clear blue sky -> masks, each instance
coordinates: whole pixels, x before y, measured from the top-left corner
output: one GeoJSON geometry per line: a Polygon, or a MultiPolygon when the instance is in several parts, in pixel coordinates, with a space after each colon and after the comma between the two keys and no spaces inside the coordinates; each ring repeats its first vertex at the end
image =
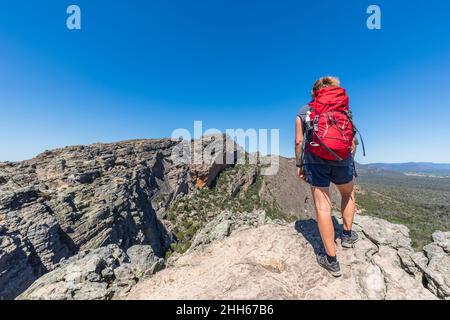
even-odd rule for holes
{"type": "Polygon", "coordinates": [[[0,0],[0,160],[20,160],[30,158],[46,149],[75,144],[170,136],[175,128],[193,129],[193,120],[203,120],[205,128],[279,128],[281,132],[281,154],[293,156],[294,120],[298,107],[308,102],[310,87],[317,77],[328,74],[338,75],[349,92],[356,120],[366,140],[369,157],[357,159],[362,162],[393,162],[416,161],[450,162],[450,0],[373,0],[272,1],[252,0],[153,0],[149,1],[133,0],[112,1],[96,0],[0,0]],[[66,9],[69,4],[78,4],[82,11],[82,31],[70,31],[65,27],[66,9]],[[366,28],[366,7],[373,3],[380,5],[382,12],[382,31],[371,31],[366,28]]]}

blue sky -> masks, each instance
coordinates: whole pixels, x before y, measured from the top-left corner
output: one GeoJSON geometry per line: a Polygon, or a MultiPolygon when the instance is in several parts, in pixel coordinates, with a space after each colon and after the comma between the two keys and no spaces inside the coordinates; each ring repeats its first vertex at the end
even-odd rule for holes
{"type": "Polygon", "coordinates": [[[101,0],[0,0],[0,161],[29,159],[46,149],[71,145],[139,138],[168,137],[176,127],[193,130],[193,120],[202,120],[205,128],[280,128],[281,154],[293,156],[294,121],[297,108],[309,101],[310,88],[315,79],[326,74],[338,75],[349,92],[356,120],[365,138],[368,154],[367,158],[357,157],[360,162],[394,162],[417,161],[450,162],[450,18],[450,2],[446,0],[409,1],[403,0],[292,1],[232,0],[150,0],[105,1],[101,0]],[[382,8],[382,31],[371,31],[366,28],[366,8],[374,2],[382,8]],[[69,31],[66,27],[66,7],[71,4],[78,4],[82,11],[82,31],[69,31]]]}

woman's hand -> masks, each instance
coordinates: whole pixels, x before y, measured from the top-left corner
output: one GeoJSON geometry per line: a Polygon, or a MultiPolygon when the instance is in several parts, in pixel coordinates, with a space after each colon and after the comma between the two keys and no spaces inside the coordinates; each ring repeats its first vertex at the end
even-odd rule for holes
{"type": "Polygon", "coordinates": [[[297,166],[297,176],[301,179],[306,182],[306,176],[305,176],[303,168],[298,168],[297,166]]]}

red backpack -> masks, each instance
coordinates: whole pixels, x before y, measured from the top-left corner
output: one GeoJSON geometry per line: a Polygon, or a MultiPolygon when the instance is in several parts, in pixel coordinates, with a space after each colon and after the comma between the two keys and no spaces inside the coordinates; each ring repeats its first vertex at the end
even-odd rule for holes
{"type": "MultiPolygon", "coordinates": [[[[325,87],[318,91],[313,101],[309,103],[310,110],[306,117],[307,127],[310,131],[310,141],[308,141],[308,150],[318,157],[323,159],[340,161],[349,157],[351,153],[353,141],[357,130],[353,123],[351,113],[349,107],[349,99],[344,88],[338,87],[325,87]]],[[[365,155],[364,145],[363,150],[365,155]]]]}

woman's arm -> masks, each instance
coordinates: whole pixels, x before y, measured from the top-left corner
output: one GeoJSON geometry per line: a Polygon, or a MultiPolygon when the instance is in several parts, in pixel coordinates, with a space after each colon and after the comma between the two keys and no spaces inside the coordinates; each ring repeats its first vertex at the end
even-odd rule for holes
{"type": "Polygon", "coordinates": [[[305,177],[303,172],[303,168],[299,167],[302,165],[301,160],[301,155],[303,151],[302,149],[303,141],[303,136],[304,138],[302,123],[301,119],[297,115],[296,120],[295,148],[296,161],[297,169],[297,174],[301,179],[305,180],[305,177]]]}
{"type": "Polygon", "coordinates": [[[357,146],[359,143],[356,137],[353,138],[352,146],[352,150],[351,152],[354,159],[357,150],[357,146]]]}
{"type": "Polygon", "coordinates": [[[296,125],[295,146],[296,162],[297,166],[301,165],[300,160],[302,150],[303,138],[303,133],[302,122],[300,118],[300,117],[297,116],[296,119],[296,125]]]}

